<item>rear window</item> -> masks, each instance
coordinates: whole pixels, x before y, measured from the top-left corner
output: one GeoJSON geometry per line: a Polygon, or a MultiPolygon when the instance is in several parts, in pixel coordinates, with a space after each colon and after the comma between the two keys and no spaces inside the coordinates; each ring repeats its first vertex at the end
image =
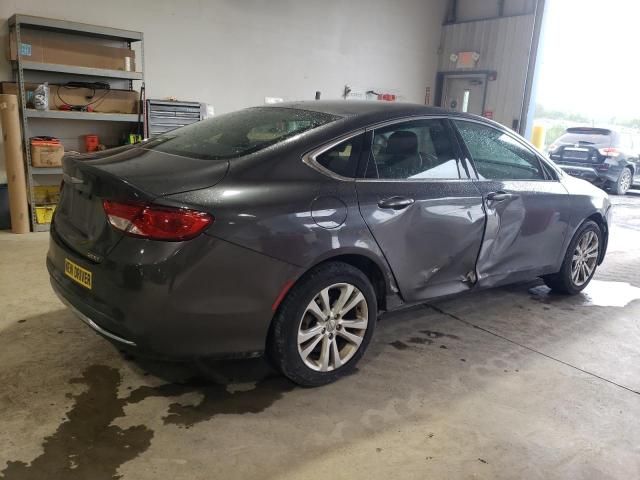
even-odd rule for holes
{"type": "Polygon", "coordinates": [[[144,148],[181,156],[212,160],[223,160],[236,158],[256,152],[294,136],[338,119],[340,117],[323,113],[296,109],[265,107],[256,107],[222,115],[175,130],[150,140],[144,148]]]}
{"type": "Polygon", "coordinates": [[[613,140],[613,133],[605,130],[586,130],[582,131],[569,131],[558,138],[556,143],[567,144],[575,144],[582,143],[586,145],[610,145],[613,140]]]}

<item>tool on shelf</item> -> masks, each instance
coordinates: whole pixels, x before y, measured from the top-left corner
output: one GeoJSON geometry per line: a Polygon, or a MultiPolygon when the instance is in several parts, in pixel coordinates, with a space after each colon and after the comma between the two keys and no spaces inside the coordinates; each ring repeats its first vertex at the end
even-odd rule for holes
{"type": "Polygon", "coordinates": [[[94,111],[94,105],[99,103],[107,97],[111,91],[111,85],[106,82],[68,82],[56,88],[56,95],[57,99],[61,104],[57,106],[59,110],[79,111],[94,111]],[[77,104],[66,100],[63,97],[65,88],[66,90],[82,89],[91,90],[90,94],[85,96],[87,102],[82,104],[77,104]],[[102,91],[96,97],[98,91],[102,91]]]}
{"type": "Polygon", "coordinates": [[[93,152],[98,150],[100,144],[98,135],[88,134],[89,135],[85,135],[85,144],[86,152],[93,152]]]}

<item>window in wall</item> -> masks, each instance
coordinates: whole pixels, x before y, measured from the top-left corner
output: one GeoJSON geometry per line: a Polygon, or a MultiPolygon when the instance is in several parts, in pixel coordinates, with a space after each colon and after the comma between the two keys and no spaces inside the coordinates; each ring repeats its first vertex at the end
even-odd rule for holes
{"type": "Polygon", "coordinates": [[[623,150],[630,151],[633,149],[633,143],[631,135],[630,135],[626,133],[621,133],[619,136],[620,141],[620,145],[623,150]]]}
{"type": "Polygon", "coordinates": [[[464,92],[463,99],[462,112],[468,112],[468,108],[469,102],[470,92],[469,90],[465,90],[464,92]]]}

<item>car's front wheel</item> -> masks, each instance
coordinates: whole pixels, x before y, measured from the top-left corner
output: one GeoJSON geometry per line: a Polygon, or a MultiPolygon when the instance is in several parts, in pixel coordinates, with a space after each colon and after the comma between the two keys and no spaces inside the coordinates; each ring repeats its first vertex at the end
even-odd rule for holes
{"type": "Polygon", "coordinates": [[[320,266],[308,273],[294,286],[280,306],[273,320],[267,347],[269,358],[289,379],[303,386],[317,386],[332,382],[352,370],[363,354],[373,334],[377,319],[377,303],[374,290],[367,276],[357,268],[341,262],[330,262],[320,266]]]}
{"type": "Polygon", "coordinates": [[[600,227],[593,221],[587,220],[580,227],[574,236],[567,250],[561,269],[558,273],[542,277],[546,284],[553,290],[559,293],[572,294],[577,294],[585,288],[594,276],[598,263],[602,246],[602,233],[600,227]]]}

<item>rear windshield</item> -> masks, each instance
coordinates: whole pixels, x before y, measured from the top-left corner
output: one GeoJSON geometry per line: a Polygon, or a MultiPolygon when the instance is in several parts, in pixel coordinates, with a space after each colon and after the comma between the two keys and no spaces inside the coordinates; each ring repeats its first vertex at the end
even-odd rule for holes
{"type": "Polygon", "coordinates": [[[149,149],[182,156],[212,160],[223,160],[236,158],[256,152],[301,133],[335,120],[340,117],[323,113],[296,109],[271,107],[256,107],[222,115],[175,130],[150,140],[144,147],[149,149]]]}
{"type": "Polygon", "coordinates": [[[556,143],[567,144],[576,144],[581,143],[587,145],[610,145],[613,139],[613,135],[611,132],[601,131],[585,131],[583,132],[568,132],[559,137],[556,143]]]}

